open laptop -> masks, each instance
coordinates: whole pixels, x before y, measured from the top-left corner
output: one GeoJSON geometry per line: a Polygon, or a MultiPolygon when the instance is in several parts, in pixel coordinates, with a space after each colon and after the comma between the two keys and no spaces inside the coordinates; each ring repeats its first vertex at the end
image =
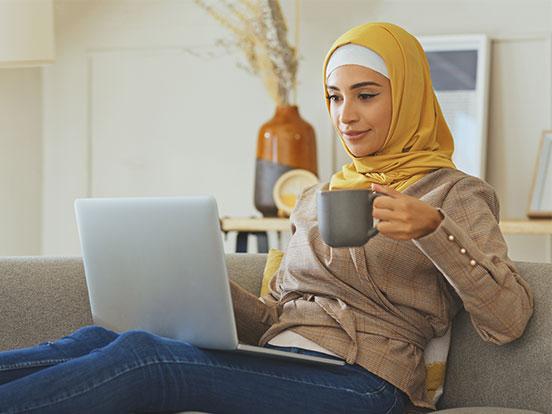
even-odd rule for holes
{"type": "Polygon", "coordinates": [[[93,321],[98,325],[120,332],[132,329],[142,329],[162,336],[187,342],[202,348],[244,352],[321,364],[344,365],[344,361],[330,357],[326,358],[240,344],[238,340],[216,202],[212,196],[190,197],[130,198],[92,198],[75,200],[75,209],[93,321]]]}

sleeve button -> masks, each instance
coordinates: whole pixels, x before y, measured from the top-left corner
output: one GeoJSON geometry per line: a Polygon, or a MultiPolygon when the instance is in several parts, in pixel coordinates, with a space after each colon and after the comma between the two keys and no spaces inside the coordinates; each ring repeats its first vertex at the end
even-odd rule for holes
{"type": "Polygon", "coordinates": [[[453,241],[454,241],[454,236],[453,235],[449,235],[448,238],[448,240],[453,241]]]}
{"type": "Polygon", "coordinates": [[[461,254],[466,254],[466,249],[465,248],[461,248],[460,251],[461,254]]]}
{"type": "Polygon", "coordinates": [[[471,266],[475,266],[477,264],[476,261],[472,259],[471,261],[470,259],[470,264],[471,266]]]}

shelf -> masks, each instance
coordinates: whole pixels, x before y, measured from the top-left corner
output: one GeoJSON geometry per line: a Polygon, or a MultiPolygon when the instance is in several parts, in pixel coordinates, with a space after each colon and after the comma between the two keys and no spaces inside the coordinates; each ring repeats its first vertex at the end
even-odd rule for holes
{"type": "Polygon", "coordinates": [[[500,222],[500,227],[503,234],[514,234],[537,235],[552,235],[552,220],[546,219],[534,219],[530,220],[505,220],[500,222]]]}
{"type": "Polygon", "coordinates": [[[223,231],[255,232],[260,231],[290,231],[291,227],[289,219],[285,218],[248,218],[226,217],[221,218],[221,226],[223,231]]]}
{"type": "MultiPolygon", "coordinates": [[[[286,232],[290,231],[290,223],[288,218],[270,218],[254,217],[250,218],[238,217],[224,217],[221,220],[222,231],[252,232],[273,231],[281,231],[286,232]]],[[[541,220],[537,219],[531,220],[505,220],[500,222],[500,227],[503,234],[547,235],[552,235],[552,220],[546,219],[541,220]]]]}

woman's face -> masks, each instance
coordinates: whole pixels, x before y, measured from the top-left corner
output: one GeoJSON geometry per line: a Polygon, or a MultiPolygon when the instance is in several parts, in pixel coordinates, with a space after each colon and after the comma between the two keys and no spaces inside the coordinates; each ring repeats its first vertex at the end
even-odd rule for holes
{"type": "Polygon", "coordinates": [[[333,71],[327,81],[327,98],[330,102],[330,110],[332,121],[335,127],[341,134],[350,152],[356,157],[362,157],[374,154],[382,149],[388,134],[391,122],[392,111],[391,88],[389,79],[378,72],[360,65],[343,65],[333,71]]]}

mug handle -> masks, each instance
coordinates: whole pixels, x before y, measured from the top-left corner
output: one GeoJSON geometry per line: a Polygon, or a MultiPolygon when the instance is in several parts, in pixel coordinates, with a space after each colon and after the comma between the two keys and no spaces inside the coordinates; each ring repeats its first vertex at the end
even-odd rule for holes
{"type": "Polygon", "coordinates": [[[379,233],[379,231],[376,227],[372,227],[368,232],[367,235],[368,239],[370,239],[379,233]]]}
{"type": "MultiPolygon", "coordinates": [[[[368,239],[370,239],[379,233],[379,230],[374,226],[368,231],[367,235],[368,239]]],[[[371,201],[373,204],[374,199],[380,196],[384,195],[385,194],[374,192],[373,192],[371,196],[372,200],[371,201]]]]}

